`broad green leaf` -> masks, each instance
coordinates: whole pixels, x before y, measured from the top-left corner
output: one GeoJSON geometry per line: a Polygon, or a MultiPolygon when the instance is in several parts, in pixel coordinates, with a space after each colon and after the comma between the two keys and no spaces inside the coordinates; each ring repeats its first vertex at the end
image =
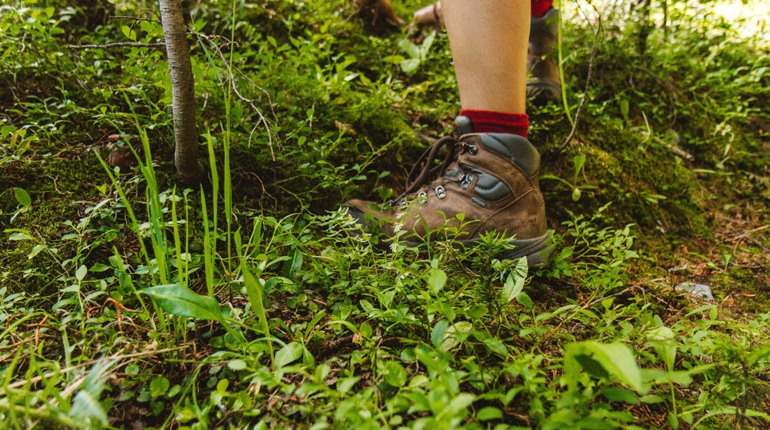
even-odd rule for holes
{"type": "Polygon", "coordinates": [[[464,341],[467,336],[471,331],[473,327],[472,323],[465,321],[459,321],[450,326],[446,331],[446,334],[441,343],[437,346],[440,351],[448,351],[459,345],[461,341],[464,341]]]}
{"type": "Polygon", "coordinates": [[[25,206],[31,206],[31,198],[27,191],[22,188],[18,187],[14,187],[14,196],[16,200],[20,205],[25,206]]]}
{"type": "Polygon", "coordinates": [[[392,386],[397,387],[401,387],[405,385],[407,380],[407,372],[398,362],[394,361],[390,361],[386,363],[384,370],[384,377],[385,381],[392,386]]]}
{"type": "Polygon", "coordinates": [[[621,387],[610,387],[602,391],[603,396],[611,401],[622,402],[630,404],[635,404],[639,403],[639,399],[635,393],[625,388],[621,387]]]}
{"type": "Polygon", "coordinates": [[[497,338],[484,331],[477,331],[473,333],[474,337],[483,343],[491,351],[503,357],[507,356],[508,351],[505,345],[497,338]]]}
{"type": "Polygon", "coordinates": [[[360,377],[349,377],[347,378],[343,378],[338,380],[337,385],[337,391],[344,394],[350,390],[360,379],[360,377]]]}
{"type": "Polygon", "coordinates": [[[247,368],[247,363],[243,360],[239,359],[236,359],[229,361],[227,365],[229,369],[236,370],[242,370],[247,368]]]}
{"type": "Polygon", "coordinates": [[[483,408],[478,412],[476,416],[479,421],[487,421],[495,419],[501,419],[503,415],[501,410],[495,407],[489,406],[483,408]]]}
{"type": "Polygon", "coordinates": [[[400,65],[402,69],[406,74],[410,74],[417,70],[418,65],[419,67],[420,61],[417,59],[408,59],[403,61],[400,65]]]}
{"type": "Polygon", "coordinates": [[[432,291],[435,293],[439,292],[444,286],[447,280],[447,275],[443,270],[439,269],[431,269],[428,279],[428,284],[432,291]]]}
{"type": "Polygon", "coordinates": [[[107,270],[111,269],[111,267],[106,265],[102,263],[96,263],[88,270],[91,272],[97,272],[97,273],[106,271],[107,270]]]}
{"type": "Polygon", "coordinates": [[[35,245],[27,256],[28,260],[33,258],[41,252],[46,249],[46,246],[41,244],[36,244],[38,245],[35,245]]]}
{"type": "Polygon", "coordinates": [[[401,39],[398,44],[399,48],[413,59],[415,59],[419,63],[421,53],[419,47],[407,39],[401,39]]]}
{"type": "Polygon", "coordinates": [[[82,281],[85,277],[88,271],[87,267],[85,265],[81,265],[77,270],[75,274],[76,278],[78,281],[82,281]]]}
{"type": "Polygon", "coordinates": [[[635,360],[633,353],[629,347],[621,343],[606,344],[592,341],[569,344],[565,349],[564,372],[572,389],[576,389],[580,371],[582,369],[594,376],[599,378],[611,376],[616,380],[643,394],[646,390],[643,384],[641,372],[635,360]]]}
{"type": "MultiPolygon", "coordinates": [[[[9,236],[8,240],[16,241],[29,240],[34,240],[36,239],[26,232],[16,231],[17,232],[12,232],[9,236]]],[[[8,232],[8,230],[5,231],[8,232]]]]}
{"type": "Polygon", "coordinates": [[[460,393],[453,399],[452,399],[447,407],[452,411],[457,411],[465,408],[469,406],[475,399],[475,395],[468,393],[460,393]]]}
{"type": "Polygon", "coordinates": [[[275,367],[279,369],[297,360],[301,357],[303,352],[303,347],[301,343],[295,342],[291,342],[283,347],[276,353],[275,358],[275,367]]]}
{"type": "Polygon", "coordinates": [[[155,398],[163,395],[166,393],[170,386],[169,380],[162,376],[156,376],[151,379],[150,384],[150,394],[151,398],[155,398]]]}
{"type": "Polygon", "coordinates": [[[199,319],[218,321],[222,321],[222,315],[217,300],[212,297],[204,296],[198,294],[183,285],[177,284],[168,284],[142,289],[141,292],[152,298],[159,306],[170,314],[199,319]]]}
{"type": "Polygon", "coordinates": [[[436,323],[432,331],[431,337],[431,341],[433,345],[437,347],[444,339],[447,329],[449,325],[448,320],[442,319],[436,323]]]}
{"type": "Polygon", "coordinates": [[[127,25],[122,25],[121,27],[121,31],[124,35],[127,38],[132,41],[136,41],[136,32],[133,30],[127,25]]]}
{"type": "Polygon", "coordinates": [[[517,302],[529,309],[532,309],[534,305],[532,300],[526,293],[522,291],[516,297],[517,302]]]}

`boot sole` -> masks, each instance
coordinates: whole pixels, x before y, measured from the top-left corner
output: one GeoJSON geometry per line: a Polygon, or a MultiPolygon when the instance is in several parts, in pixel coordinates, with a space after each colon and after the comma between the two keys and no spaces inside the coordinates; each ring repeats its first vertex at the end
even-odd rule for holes
{"type": "Polygon", "coordinates": [[[540,100],[547,101],[558,101],[561,97],[561,86],[560,82],[549,79],[539,78],[532,78],[527,81],[526,89],[528,98],[536,101],[540,100]]]}
{"type": "MultiPolygon", "coordinates": [[[[549,232],[544,235],[533,239],[511,240],[510,243],[515,247],[497,256],[498,258],[512,260],[523,257],[527,258],[528,267],[533,267],[542,266],[546,264],[553,249],[553,245],[549,232]]],[[[357,210],[350,210],[350,214],[356,221],[360,225],[365,227],[367,224],[363,213],[357,210]]],[[[458,243],[464,247],[472,247],[478,245],[480,239],[473,239],[471,240],[462,240],[458,243]]],[[[407,241],[406,245],[412,247],[420,247],[426,244],[422,242],[407,241]]]]}

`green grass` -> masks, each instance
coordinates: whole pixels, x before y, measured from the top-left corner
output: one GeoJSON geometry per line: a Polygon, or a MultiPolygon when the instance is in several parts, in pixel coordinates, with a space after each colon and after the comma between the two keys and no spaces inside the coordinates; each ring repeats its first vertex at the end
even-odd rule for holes
{"type": "MultiPolygon", "coordinates": [[[[198,43],[193,50],[202,145],[211,180],[198,189],[181,189],[173,172],[169,85],[162,53],[145,48],[70,50],[69,43],[152,42],[162,33],[156,22],[105,21],[60,1],[11,1],[0,14],[0,242],[0,421],[8,428],[490,428],[770,428],[768,204],[770,200],[769,61],[764,36],[741,33],[743,26],[669,4],[669,29],[653,28],[644,53],[638,52],[638,25],[603,4],[603,31],[577,137],[562,155],[556,151],[572,127],[560,104],[529,107],[532,140],[544,154],[542,184],[557,249],[549,266],[529,269],[522,261],[496,261],[501,239],[490,236],[473,250],[438,242],[421,251],[359,230],[338,205],[350,197],[386,198],[397,193],[412,161],[433,138],[448,131],[459,104],[446,35],[392,30],[375,36],[348,3],[290,1],[201,3],[193,14],[198,43]],[[137,167],[117,171],[102,162],[115,146],[136,150],[137,167]],[[674,290],[683,281],[709,284],[717,300],[708,302],[674,290]],[[241,97],[230,90],[224,58],[231,63],[241,97]]],[[[567,100],[573,115],[583,93],[594,33],[573,3],[565,4],[564,63],[567,100]]],[[[153,17],[142,2],[124,2],[115,15],[153,17]]],[[[408,1],[394,5],[403,18],[419,5],[408,1]]]]}

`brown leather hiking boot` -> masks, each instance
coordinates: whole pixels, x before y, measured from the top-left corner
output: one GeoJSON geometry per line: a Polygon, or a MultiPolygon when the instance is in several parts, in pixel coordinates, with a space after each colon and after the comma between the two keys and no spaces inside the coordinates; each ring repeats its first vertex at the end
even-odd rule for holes
{"type": "Polygon", "coordinates": [[[528,66],[527,93],[528,98],[551,100],[558,100],[561,96],[561,89],[559,69],[553,55],[554,48],[558,42],[558,10],[552,8],[540,18],[531,18],[531,22],[527,62],[528,66]]]}
{"type": "Polygon", "coordinates": [[[483,234],[490,232],[501,233],[509,237],[513,248],[497,257],[508,259],[526,257],[530,266],[544,263],[550,251],[543,198],[539,188],[537,173],[541,156],[526,138],[514,134],[498,133],[474,133],[470,119],[460,115],[455,121],[457,129],[456,135],[442,138],[423,154],[409,175],[405,192],[393,201],[381,206],[362,200],[352,200],[348,202],[351,214],[362,226],[373,220],[387,236],[394,237],[398,231],[405,231],[403,238],[412,246],[431,238],[445,239],[450,235],[464,245],[474,245],[483,234]],[[433,166],[439,151],[445,147],[449,150],[442,164],[433,166]],[[438,178],[429,183],[429,178],[437,174],[438,178]]]}

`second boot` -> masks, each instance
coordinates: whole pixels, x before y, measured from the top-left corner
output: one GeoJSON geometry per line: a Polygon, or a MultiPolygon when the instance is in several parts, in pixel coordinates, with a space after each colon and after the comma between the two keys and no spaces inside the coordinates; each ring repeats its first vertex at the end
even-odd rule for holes
{"type": "Polygon", "coordinates": [[[559,68],[554,57],[554,49],[558,42],[558,10],[552,7],[540,18],[531,18],[529,42],[527,62],[528,66],[527,93],[528,98],[541,98],[545,100],[558,100],[561,96],[561,88],[559,68]]]}

